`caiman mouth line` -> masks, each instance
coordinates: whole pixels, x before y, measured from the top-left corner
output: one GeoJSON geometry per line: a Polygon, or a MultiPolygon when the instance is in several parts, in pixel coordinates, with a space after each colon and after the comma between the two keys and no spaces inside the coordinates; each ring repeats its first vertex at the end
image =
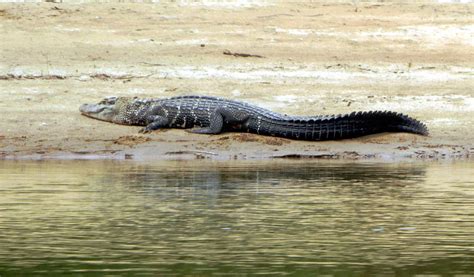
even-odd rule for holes
{"type": "Polygon", "coordinates": [[[82,104],[79,109],[82,114],[93,113],[98,113],[102,112],[105,108],[103,105],[99,106],[101,104],[82,104]]]}

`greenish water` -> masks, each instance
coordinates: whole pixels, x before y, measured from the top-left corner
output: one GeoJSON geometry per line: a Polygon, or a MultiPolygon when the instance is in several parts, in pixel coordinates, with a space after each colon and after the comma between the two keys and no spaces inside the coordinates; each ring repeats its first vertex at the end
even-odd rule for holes
{"type": "Polygon", "coordinates": [[[420,274],[439,276],[474,275],[474,163],[352,164],[307,161],[287,162],[214,163],[205,161],[144,163],[98,161],[28,162],[0,161],[0,275],[96,275],[235,275],[265,275],[394,276],[409,276],[420,274]]]}

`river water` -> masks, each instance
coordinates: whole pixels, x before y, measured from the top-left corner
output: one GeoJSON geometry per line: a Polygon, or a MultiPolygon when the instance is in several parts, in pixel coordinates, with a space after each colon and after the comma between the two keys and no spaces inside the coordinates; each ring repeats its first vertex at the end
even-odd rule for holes
{"type": "Polygon", "coordinates": [[[97,274],[124,275],[137,274],[162,275],[261,274],[268,275],[299,274],[303,275],[356,276],[383,275],[409,276],[420,274],[447,276],[474,274],[474,162],[384,164],[370,163],[344,163],[307,161],[246,162],[171,161],[152,163],[101,161],[0,161],[0,275],[33,274],[97,274]]]}

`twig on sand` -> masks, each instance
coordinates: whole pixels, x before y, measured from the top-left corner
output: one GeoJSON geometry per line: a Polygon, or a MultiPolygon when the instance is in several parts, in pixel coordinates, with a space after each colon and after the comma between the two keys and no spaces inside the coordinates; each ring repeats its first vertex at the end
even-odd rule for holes
{"type": "Polygon", "coordinates": [[[262,58],[266,58],[263,56],[254,54],[240,53],[232,52],[229,50],[224,50],[223,53],[225,55],[231,55],[237,57],[251,57],[262,58]]]}
{"type": "Polygon", "coordinates": [[[183,151],[174,151],[166,152],[165,155],[175,155],[186,154],[203,155],[210,155],[214,156],[218,155],[217,153],[205,151],[189,150],[185,150],[183,151]]]}

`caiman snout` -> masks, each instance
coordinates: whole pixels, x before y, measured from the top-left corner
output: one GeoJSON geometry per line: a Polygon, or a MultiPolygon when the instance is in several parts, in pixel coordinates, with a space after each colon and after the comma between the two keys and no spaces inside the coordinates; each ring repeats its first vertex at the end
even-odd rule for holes
{"type": "Polygon", "coordinates": [[[92,104],[82,104],[79,109],[82,114],[100,113],[105,107],[104,105],[92,104]]]}
{"type": "Polygon", "coordinates": [[[82,104],[79,109],[82,115],[101,120],[106,121],[113,122],[114,115],[113,110],[113,106],[101,104],[82,104]]]}

